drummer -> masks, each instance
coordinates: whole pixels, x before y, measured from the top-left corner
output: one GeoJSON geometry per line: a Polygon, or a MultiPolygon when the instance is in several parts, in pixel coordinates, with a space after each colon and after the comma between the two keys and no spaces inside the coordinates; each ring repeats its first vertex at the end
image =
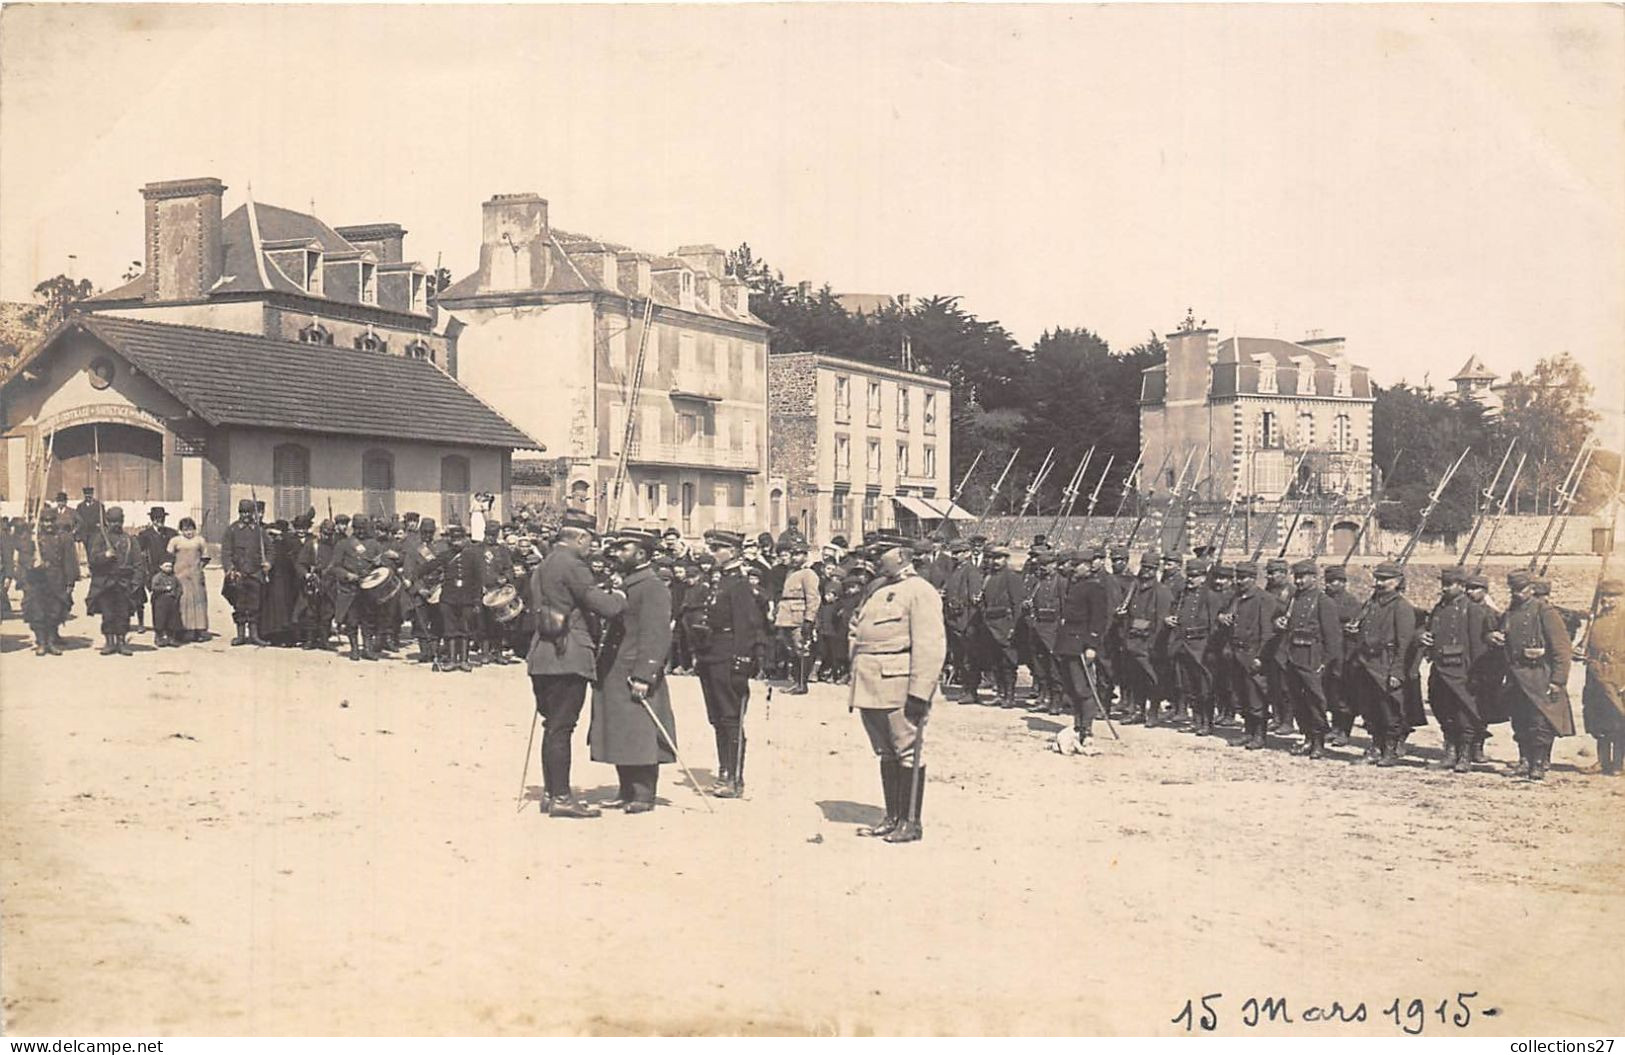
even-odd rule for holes
{"type": "Polygon", "coordinates": [[[349,640],[348,656],[353,661],[379,659],[372,646],[372,622],[360,589],[361,580],[372,571],[379,552],[367,536],[371,534],[363,514],[351,519],[340,517],[350,529],[351,534],[339,536],[331,569],[334,595],[334,618],[349,640]],[[364,623],[366,628],[364,642],[358,640],[364,623]]]}
{"type": "Polygon", "coordinates": [[[477,627],[483,592],[482,587],[483,558],[478,550],[470,546],[466,530],[459,524],[448,525],[445,532],[448,548],[437,560],[441,578],[440,614],[446,648],[446,659],[437,670],[471,672],[473,668],[469,658],[469,640],[473,629],[477,627]]]}
{"type": "Polygon", "coordinates": [[[415,530],[409,533],[405,545],[403,577],[406,594],[405,601],[411,617],[414,637],[418,644],[417,663],[431,663],[436,657],[440,633],[437,625],[437,613],[429,598],[438,584],[438,577],[429,573],[436,559],[435,549],[437,524],[432,517],[422,517],[416,523],[415,530]]]}
{"type": "Polygon", "coordinates": [[[513,557],[509,548],[501,539],[502,525],[494,519],[488,519],[485,524],[484,541],[477,547],[481,565],[482,583],[487,594],[502,593],[506,596],[498,598],[487,597],[478,612],[481,662],[508,665],[516,661],[506,655],[506,626],[498,617],[503,603],[508,599],[503,588],[512,586],[514,565],[513,557]]]}

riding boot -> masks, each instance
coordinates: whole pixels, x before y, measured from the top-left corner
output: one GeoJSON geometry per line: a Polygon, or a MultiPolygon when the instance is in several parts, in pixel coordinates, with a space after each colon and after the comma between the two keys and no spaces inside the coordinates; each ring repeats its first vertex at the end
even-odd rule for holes
{"type": "Polygon", "coordinates": [[[1460,750],[1454,738],[1446,736],[1443,745],[1442,755],[1438,763],[1429,763],[1429,768],[1438,768],[1444,770],[1453,769],[1460,750]]]}
{"type": "Polygon", "coordinates": [[[1475,764],[1488,764],[1490,760],[1486,756],[1484,750],[1487,734],[1481,734],[1472,741],[1470,763],[1475,764]]]}
{"type": "Polygon", "coordinates": [[[49,652],[49,631],[42,626],[37,625],[33,627],[35,638],[34,655],[39,656],[46,656],[49,652]]]}
{"type": "Polygon", "coordinates": [[[1398,736],[1384,736],[1376,765],[1380,767],[1390,767],[1396,765],[1399,760],[1399,745],[1402,739],[1398,736]]]}
{"type": "Polygon", "coordinates": [[[925,766],[907,767],[898,764],[898,780],[900,820],[895,829],[883,838],[887,843],[902,843],[918,841],[923,837],[923,800],[927,776],[925,766]]]}
{"type": "Polygon", "coordinates": [[[1363,755],[1362,761],[1368,765],[1377,765],[1383,755],[1385,738],[1381,734],[1371,733],[1370,742],[1363,755]]]}
{"type": "Polygon", "coordinates": [[[712,794],[717,797],[732,797],[732,778],[734,755],[733,739],[726,728],[719,726],[713,728],[717,750],[718,760],[715,780],[712,787],[712,794]]]}
{"type": "Polygon", "coordinates": [[[1472,751],[1476,741],[1464,735],[1457,738],[1455,746],[1455,757],[1451,769],[1454,773],[1465,773],[1470,772],[1472,751]]]}
{"type": "Polygon", "coordinates": [[[885,807],[885,819],[876,825],[861,827],[856,831],[860,837],[883,837],[890,834],[897,826],[901,818],[898,772],[902,769],[901,763],[894,760],[881,760],[880,766],[885,807]]]}

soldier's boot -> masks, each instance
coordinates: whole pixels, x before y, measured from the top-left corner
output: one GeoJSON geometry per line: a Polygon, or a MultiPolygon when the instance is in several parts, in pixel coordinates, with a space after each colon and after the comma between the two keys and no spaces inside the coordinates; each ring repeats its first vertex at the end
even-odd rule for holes
{"type": "Polygon", "coordinates": [[[1473,747],[1476,743],[1476,739],[1464,736],[1457,738],[1455,758],[1451,768],[1454,773],[1467,773],[1471,771],[1471,762],[1473,747]]]}
{"type": "Polygon", "coordinates": [[[1622,771],[1622,751],[1625,747],[1617,737],[1610,738],[1611,750],[1610,766],[1605,770],[1605,775],[1612,776],[1620,776],[1622,771]]]}
{"type": "Polygon", "coordinates": [[[1454,737],[1446,736],[1443,742],[1441,757],[1438,762],[1427,762],[1427,768],[1435,768],[1443,770],[1449,770],[1454,768],[1456,758],[1459,753],[1454,737]]]}
{"type": "Polygon", "coordinates": [[[60,632],[60,626],[56,627],[51,627],[47,629],[48,638],[46,644],[47,653],[54,656],[62,656],[63,652],[61,647],[62,643],[60,632]]]}
{"type": "Polygon", "coordinates": [[[147,629],[145,622],[145,611],[144,607],[137,607],[134,612],[136,624],[134,631],[136,633],[145,633],[147,629]]]}
{"type": "Polygon", "coordinates": [[[1481,733],[1472,740],[1470,762],[1474,764],[1489,764],[1490,760],[1486,756],[1484,747],[1489,734],[1481,733]]]}
{"type": "Polygon", "coordinates": [[[1267,726],[1263,723],[1257,723],[1253,734],[1244,745],[1247,750],[1255,750],[1266,749],[1268,745],[1267,738],[1267,726]]]}
{"type": "Polygon", "coordinates": [[[248,640],[245,631],[245,625],[243,621],[238,620],[234,622],[236,629],[236,635],[230,643],[233,646],[239,646],[247,644],[248,640]]]}
{"type": "Polygon", "coordinates": [[[120,655],[129,656],[134,654],[127,641],[128,634],[120,634],[115,637],[117,650],[120,655]]]}
{"type": "Polygon", "coordinates": [[[711,789],[712,796],[722,798],[734,798],[732,790],[732,775],[735,750],[732,738],[726,728],[718,726],[713,729],[717,749],[718,761],[716,776],[711,789]]]}
{"type": "Polygon", "coordinates": [[[1325,745],[1326,735],[1322,733],[1311,733],[1307,735],[1308,747],[1304,754],[1307,759],[1320,759],[1325,757],[1325,745]]]}
{"type": "Polygon", "coordinates": [[[1144,723],[1147,728],[1156,727],[1161,722],[1161,703],[1153,697],[1148,697],[1144,706],[1144,723]]]}
{"type": "Polygon", "coordinates": [[[361,651],[358,639],[358,630],[354,628],[350,628],[346,630],[347,639],[349,644],[348,658],[352,661],[359,661],[361,658],[361,651]]]}
{"type": "Polygon", "coordinates": [[[473,668],[469,657],[470,641],[465,638],[457,641],[458,655],[457,669],[462,672],[472,672],[473,668]]]}
{"type": "Polygon", "coordinates": [[[1391,767],[1399,763],[1399,744],[1402,737],[1390,735],[1383,738],[1380,752],[1376,763],[1377,767],[1391,767]]]}
{"type": "Polygon", "coordinates": [[[900,819],[895,829],[884,837],[884,841],[891,843],[904,843],[918,841],[923,837],[923,800],[927,776],[925,766],[907,767],[898,764],[898,782],[900,819]]]}
{"type": "Polygon", "coordinates": [[[100,650],[99,654],[103,656],[115,655],[118,651],[114,635],[108,634],[103,634],[104,644],[100,650]]]}
{"type": "Polygon", "coordinates": [[[1544,780],[1549,765],[1551,746],[1545,745],[1531,749],[1527,778],[1530,781],[1540,781],[1544,780]]]}
{"type": "Polygon", "coordinates": [[[1408,740],[1411,730],[1407,728],[1391,739],[1395,762],[1406,757],[1408,750],[1408,740]]]}
{"type": "Polygon", "coordinates": [[[245,623],[247,630],[247,639],[248,643],[258,646],[265,646],[271,643],[259,635],[258,630],[258,624],[254,622],[245,623]]]}
{"type": "Polygon", "coordinates": [[[856,833],[861,837],[883,837],[889,835],[897,826],[901,818],[898,772],[903,769],[901,762],[882,760],[880,764],[885,810],[885,819],[876,825],[859,827],[856,833]]]}

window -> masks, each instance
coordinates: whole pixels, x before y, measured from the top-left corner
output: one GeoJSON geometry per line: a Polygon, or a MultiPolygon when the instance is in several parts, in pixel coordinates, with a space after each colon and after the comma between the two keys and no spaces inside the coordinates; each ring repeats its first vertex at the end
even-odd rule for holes
{"type": "Polygon", "coordinates": [[[1351,378],[1349,366],[1346,362],[1337,364],[1334,375],[1334,396],[1351,397],[1351,378]]]}
{"type": "Polygon", "coordinates": [[[746,344],[742,346],[741,359],[741,370],[742,386],[745,392],[755,394],[757,390],[756,363],[756,349],[754,345],[746,344]]]}
{"type": "Polygon", "coordinates": [[[661,442],[661,429],[662,419],[660,406],[642,406],[636,439],[640,452],[648,453],[654,445],[661,442]]]}
{"type": "Polygon", "coordinates": [[[847,436],[836,436],[835,441],[834,455],[835,459],[834,470],[834,478],[838,481],[850,481],[850,442],[847,436]]]}
{"type": "Polygon", "coordinates": [[[392,516],[395,512],[395,500],[393,470],[393,456],[389,451],[373,450],[364,453],[362,467],[362,487],[365,513],[370,516],[392,516]]]}
{"type": "MultiPolygon", "coordinates": [[[[322,256],[321,252],[307,251],[306,256],[306,281],[307,291],[316,295],[322,295],[323,290],[321,266],[322,262],[322,256]]],[[[329,341],[321,343],[332,343],[329,341]]]]}
{"type": "Polygon", "coordinates": [[[660,495],[660,483],[648,483],[644,485],[643,496],[643,504],[641,515],[646,520],[657,519],[660,515],[661,506],[660,495]]]}
{"type": "Polygon", "coordinates": [[[863,498],[862,515],[862,527],[866,534],[876,526],[878,511],[878,495],[871,493],[866,493],[863,498]]]}
{"type": "Polygon", "coordinates": [[[1315,426],[1313,412],[1306,410],[1297,412],[1296,445],[1302,448],[1312,447],[1315,442],[1315,426]]]}
{"type": "Polygon", "coordinates": [[[882,408],[881,382],[877,381],[869,381],[867,387],[866,422],[870,428],[881,428],[882,408]]]}
{"type": "Polygon", "coordinates": [[[1314,361],[1309,356],[1294,357],[1294,362],[1297,369],[1297,393],[1301,395],[1317,395],[1314,361]]]}
{"type": "Polygon", "coordinates": [[[621,451],[626,429],[626,408],[624,403],[614,402],[608,406],[608,434],[607,438],[608,448],[607,453],[611,456],[617,456],[621,451]]]}
{"type": "Polygon", "coordinates": [[[684,482],[680,484],[682,529],[685,534],[692,535],[694,531],[693,515],[697,502],[696,485],[692,482],[684,482]]]}
{"type": "Polygon", "coordinates": [[[1263,393],[1278,393],[1278,388],[1275,362],[1272,356],[1266,355],[1261,355],[1254,357],[1258,370],[1258,392],[1263,393]]]}
{"type": "Polygon", "coordinates": [[[896,427],[898,431],[908,431],[909,427],[911,394],[908,388],[899,386],[897,392],[897,422],[896,427]]]}
{"type": "Polygon", "coordinates": [[[330,346],[333,344],[333,335],[329,330],[317,321],[314,320],[298,331],[298,339],[300,343],[305,343],[330,346]]]}
{"type": "Polygon", "coordinates": [[[415,339],[406,346],[405,351],[406,357],[418,360],[433,360],[432,348],[427,342],[420,339],[415,339]]]}
{"type": "Polygon", "coordinates": [[[928,478],[935,478],[937,472],[936,465],[936,451],[934,445],[926,444],[923,449],[923,458],[922,475],[928,478]]]}
{"type": "Polygon", "coordinates": [[[310,451],[302,445],[289,443],[276,446],[273,450],[274,519],[291,520],[311,507],[310,494],[310,451]]]}
{"type": "Polygon", "coordinates": [[[361,265],[361,299],[363,303],[373,304],[377,303],[376,281],[375,276],[376,270],[375,265],[367,263],[363,261],[361,265]]]}
{"type": "Polygon", "coordinates": [[[870,439],[867,446],[867,460],[866,465],[869,482],[877,482],[881,474],[881,444],[879,439],[870,439]]]}
{"type": "Polygon", "coordinates": [[[1280,444],[1280,437],[1275,413],[1270,411],[1263,411],[1260,417],[1260,433],[1259,446],[1263,449],[1277,448],[1280,444]]]}
{"type": "Polygon", "coordinates": [[[831,528],[833,532],[839,533],[847,531],[847,507],[848,497],[844,494],[838,494],[831,497],[831,528]]]}
{"type": "Polygon", "coordinates": [[[470,518],[470,498],[471,488],[469,460],[461,455],[448,455],[441,458],[440,475],[441,507],[441,527],[454,523],[468,526],[470,518]]]}
{"type": "Polygon", "coordinates": [[[840,423],[846,423],[850,421],[851,407],[850,378],[838,374],[835,378],[835,422],[840,423]]]}
{"type": "Polygon", "coordinates": [[[909,445],[905,442],[898,442],[897,447],[897,470],[899,477],[911,476],[910,455],[909,445]]]}
{"type": "Polygon", "coordinates": [[[358,350],[382,352],[387,353],[387,342],[376,334],[369,326],[366,332],[354,338],[354,347],[358,350]]]}
{"type": "MultiPolygon", "coordinates": [[[[924,394],[923,416],[923,430],[926,435],[936,435],[936,415],[937,411],[936,400],[936,393],[928,392],[924,394]]],[[[931,475],[931,470],[927,470],[927,474],[931,475]]]]}

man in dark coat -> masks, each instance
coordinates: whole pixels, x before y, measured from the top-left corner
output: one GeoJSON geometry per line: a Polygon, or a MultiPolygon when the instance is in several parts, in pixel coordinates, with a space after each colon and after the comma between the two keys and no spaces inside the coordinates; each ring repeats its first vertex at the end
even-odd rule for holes
{"type": "Polygon", "coordinates": [[[1486,610],[1472,603],[1466,595],[1466,573],[1460,567],[1448,566],[1441,570],[1441,595],[1418,638],[1430,661],[1427,696],[1444,738],[1444,752],[1439,766],[1464,774],[1471,766],[1471,745],[1484,737],[1485,727],[1470,675],[1483,654],[1491,650],[1486,610]]]}
{"type": "Polygon", "coordinates": [[[1597,613],[1586,632],[1584,658],[1586,673],[1582,701],[1585,731],[1597,740],[1597,772],[1604,776],[1619,776],[1625,763],[1625,699],[1625,608],[1621,607],[1620,597],[1625,595],[1625,583],[1617,579],[1604,579],[1597,586],[1597,613]]]}
{"type": "Polygon", "coordinates": [[[984,576],[968,542],[959,539],[950,545],[949,552],[954,563],[943,592],[945,619],[949,643],[950,663],[956,680],[964,693],[959,702],[976,702],[982,676],[982,666],[979,646],[976,639],[976,598],[982,591],[984,576]]]}
{"type": "Polygon", "coordinates": [[[993,664],[998,707],[1014,708],[1017,659],[1015,635],[1017,623],[1025,598],[1025,587],[1020,574],[1009,567],[1010,550],[1001,544],[987,548],[988,573],[982,585],[980,604],[978,608],[985,646],[993,664]]]}
{"type": "Polygon", "coordinates": [[[1199,736],[1209,735],[1212,727],[1213,709],[1212,678],[1209,666],[1208,646],[1223,602],[1209,587],[1202,563],[1194,559],[1188,562],[1176,608],[1169,617],[1169,654],[1175,680],[1177,700],[1191,715],[1193,732],[1199,736]]]}
{"type": "Polygon", "coordinates": [[[717,780],[712,793],[723,798],[739,797],[743,792],[743,768],[746,746],[742,720],[749,701],[749,679],[758,670],[769,640],[766,620],[745,577],[740,553],[744,539],[736,533],[714,529],[705,533],[705,541],[722,569],[720,584],[708,594],[705,612],[706,631],[704,645],[697,645],[699,676],[709,722],[713,726],[718,753],[717,780]]]}
{"type": "Polygon", "coordinates": [[[414,531],[409,532],[403,544],[402,563],[404,602],[411,619],[414,637],[418,645],[417,662],[421,664],[431,663],[438,659],[441,628],[438,624],[438,605],[431,605],[429,599],[440,582],[440,574],[436,564],[435,539],[437,524],[433,517],[420,517],[414,531]]]}
{"type": "Polygon", "coordinates": [[[1293,751],[1315,760],[1324,757],[1329,724],[1325,684],[1326,669],[1343,651],[1343,630],[1337,605],[1320,587],[1318,569],[1312,560],[1302,560],[1291,567],[1295,587],[1286,612],[1281,650],[1286,661],[1283,674],[1284,687],[1291,700],[1298,728],[1305,736],[1304,744],[1293,751]]]}
{"type": "Polygon", "coordinates": [[[263,645],[268,643],[258,635],[257,624],[260,614],[264,584],[271,568],[270,549],[263,527],[259,522],[254,501],[244,497],[238,504],[239,518],[227,527],[221,546],[221,561],[224,572],[224,593],[232,605],[237,634],[231,644],[235,646],[248,644],[263,645]]]}
{"type": "Polygon", "coordinates": [[[1531,781],[1544,780],[1555,738],[1576,733],[1566,685],[1572,661],[1572,647],[1565,624],[1556,608],[1537,596],[1535,577],[1530,573],[1519,569],[1508,574],[1508,586],[1513,598],[1497,629],[1491,633],[1492,642],[1504,651],[1508,667],[1503,693],[1523,759],[1519,771],[1531,781]]]}
{"type": "Polygon", "coordinates": [[[91,578],[87,599],[101,616],[101,629],[105,640],[100,655],[133,655],[127,643],[131,611],[131,584],[140,575],[141,557],[134,540],[123,532],[123,509],[115,507],[103,513],[105,526],[99,526],[89,545],[89,563],[91,578]]]}
{"type": "Polygon", "coordinates": [[[1229,564],[1212,563],[1206,577],[1207,600],[1212,620],[1203,654],[1212,696],[1205,723],[1207,732],[1211,733],[1215,725],[1228,725],[1234,720],[1237,706],[1229,660],[1230,650],[1230,628],[1218,618],[1227,610],[1235,592],[1235,567],[1229,564]]]}
{"type": "Polygon", "coordinates": [[[367,535],[371,533],[364,515],[358,515],[349,521],[352,533],[338,536],[330,574],[334,599],[334,619],[349,641],[349,657],[351,661],[377,660],[378,656],[372,647],[370,628],[359,586],[360,581],[373,570],[378,552],[376,547],[369,546],[367,535]],[[364,621],[367,625],[366,637],[361,639],[364,621]]]}
{"type": "MultiPolygon", "coordinates": [[[[514,561],[510,549],[500,540],[501,524],[494,520],[488,520],[485,529],[485,540],[477,547],[482,564],[482,588],[486,591],[513,584],[514,561]]],[[[479,621],[478,632],[482,662],[507,665],[513,662],[505,653],[505,626],[497,618],[497,610],[487,607],[481,602],[478,609],[479,621]]]]}
{"type": "Polygon", "coordinates": [[[671,593],[652,571],[650,560],[660,541],[655,532],[628,529],[611,541],[609,551],[617,561],[626,608],[610,623],[599,656],[600,679],[595,685],[588,739],[592,760],[616,765],[619,782],[618,798],[603,805],[635,814],[654,809],[660,764],[676,762],[674,738],[676,727],[665,677],[665,664],[672,640],[671,593]]]}
{"type": "Polygon", "coordinates": [[[482,553],[470,540],[466,530],[459,524],[453,523],[446,528],[445,535],[448,547],[436,557],[434,572],[441,584],[440,616],[447,653],[445,662],[438,668],[443,671],[473,672],[469,652],[471,639],[478,631],[484,586],[483,577],[486,562],[482,553]]]}
{"type": "Polygon", "coordinates": [[[302,648],[308,650],[326,650],[329,646],[329,631],[332,618],[332,588],[329,571],[335,557],[335,527],[332,521],[324,519],[313,534],[304,540],[295,559],[296,576],[300,586],[300,596],[295,608],[295,617],[299,628],[302,648]]]}
{"type": "Polygon", "coordinates": [[[587,618],[611,619],[625,609],[625,598],[596,586],[586,560],[593,547],[594,517],[580,510],[566,511],[551,551],[530,577],[529,607],[536,613],[537,625],[526,662],[533,694],[543,725],[541,755],[544,785],[543,807],[550,817],[593,818],[602,812],[577,800],[570,785],[571,740],[585,702],[588,683],[596,677],[596,647],[587,618]]]}
{"type": "Polygon", "coordinates": [[[1028,628],[1027,638],[1032,656],[1032,672],[1039,703],[1049,714],[1060,714],[1063,696],[1055,653],[1056,638],[1061,616],[1062,592],[1067,583],[1054,572],[1054,560],[1048,552],[1040,551],[1031,554],[1028,559],[1035,571],[1026,602],[1025,622],[1028,628]]]}
{"type": "Polygon", "coordinates": [[[266,528],[266,538],[271,567],[267,575],[255,631],[275,645],[287,647],[296,643],[294,612],[300,595],[300,581],[296,565],[303,539],[293,525],[285,520],[277,520],[266,528]]]}
{"type": "Polygon", "coordinates": [[[1078,554],[1063,553],[1063,567],[1071,569],[1062,594],[1060,621],[1056,630],[1054,652],[1057,658],[1061,686],[1074,716],[1074,730],[1080,745],[1088,753],[1093,721],[1106,702],[1100,698],[1097,672],[1109,615],[1109,608],[1101,553],[1097,549],[1078,554]]]}
{"type": "Polygon", "coordinates": [[[1379,766],[1391,766],[1399,762],[1399,743],[1408,730],[1404,708],[1406,659],[1416,633],[1416,611],[1398,589],[1403,573],[1398,565],[1385,561],[1374,570],[1375,590],[1360,613],[1356,657],[1352,662],[1352,689],[1373,740],[1364,760],[1379,766]]]}
{"type": "Polygon", "coordinates": [[[68,617],[71,606],[71,590],[79,575],[71,519],[59,523],[59,515],[49,506],[38,517],[39,532],[36,538],[25,533],[18,541],[17,572],[23,591],[22,614],[34,633],[36,655],[61,655],[60,627],[68,617]]]}
{"type": "Polygon", "coordinates": [[[1158,580],[1159,560],[1155,553],[1145,553],[1134,585],[1122,603],[1123,663],[1118,675],[1126,706],[1131,710],[1126,722],[1142,721],[1149,726],[1157,725],[1160,708],[1160,691],[1157,680],[1156,640],[1166,627],[1166,619],[1172,612],[1172,601],[1167,588],[1158,580]]]}
{"type": "MultiPolygon", "coordinates": [[[[154,506],[149,509],[149,523],[138,532],[136,538],[144,564],[142,571],[143,581],[149,580],[160,568],[164,562],[171,559],[168,553],[168,541],[178,536],[178,532],[166,525],[167,511],[163,506],[154,506]]],[[[141,632],[144,627],[141,604],[136,606],[137,632],[141,632]]]]}
{"type": "MultiPolygon", "coordinates": [[[[1507,723],[1510,717],[1505,708],[1502,691],[1506,673],[1505,652],[1500,648],[1492,647],[1481,653],[1469,673],[1469,683],[1486,729],[1471,745],[1471,764],[1487,764],[1489,760],[1484,752],[1485,742],[1491,734],[1487,727],[1507,723]]],[[[1480,618],[1489,629],[1499,626],[1502,614],[1488,599],[1489,579],[1480,572],[1474,572],[1466,578],[1466,592],[1469,602],[1482,612],[1480,618]]]]}
{"type": "Polygon", "coordinates": [[[1342,634],[1339,643],[1329,653],[1323,683],[1331,719],[1327,742],[1329,746],[1340,747],[1348,745],[1356,715],[1352,695],[1347,686],[1349,665],[1355,654],[1357,624],[1363,604],[1349,589],[1346,569],[1339,565],[1331,565],[1324,571],[1324,592],[1336,608],[1342,634]]]}
{"type": "Polygon", "coordinates": [[[105,508],[102,502],[96,498],[94,486],[86,486],[82,489],[83,499],[75,508],[75,538],[86,550],[87,557],[90,552],[89,541],[93,535],[99,535],[105,516],[105,508]]]}
{"type": "Polygon", "coordinates": [[[1258,568],[1256,562],[1239,562],[1235,568],[1236,591],[1225,611],[1218,618],[1225,627],[1229,649],[1228,666],[1236,703],[1243,715],[1247,737],[1238,744],[1251,751],[1267,747],[1267,733],[1270,721],[1265,648],[1276,629],[1274,621],[1280,610],[1280,602],[1275,596],[1259,588],[1257,581],[1258,568]]]}
{"type": "MultiPolygon", "coordinates": [[[[1279,621],[1265,647],[1267,684],[1272,720],[1267,731],[1289,734],[1294,731],[1294,707],[1286,682],[1288,662],[1284,626],[1279,621]]],[[[1277,620],[1288,610],[1293,594],[1293,585],[1289,563],[1282,556],[1268,559],[1265,568],[1266,580],[1263,589],[1277,599],[1279,605],[1277,620]]]]}

